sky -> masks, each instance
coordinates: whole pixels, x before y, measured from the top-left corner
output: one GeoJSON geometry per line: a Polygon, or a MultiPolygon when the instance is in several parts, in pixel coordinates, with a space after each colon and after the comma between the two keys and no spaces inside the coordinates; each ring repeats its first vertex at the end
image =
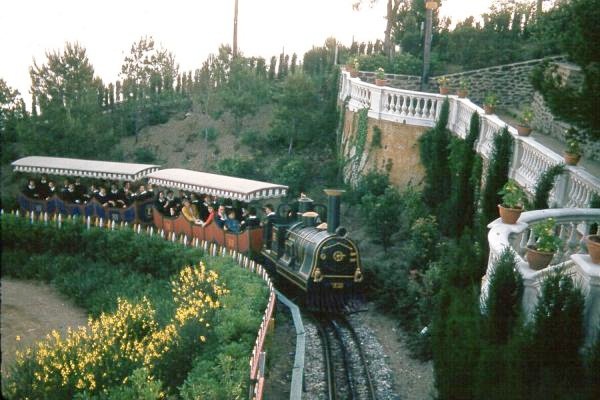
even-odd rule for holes
{"type": "MultiPolygon", "coordinates": [[[[107,83],[119,79],[120,68],[133,43],[147,35],[153,36],[155,42],[172,52],[182,71],[193,70],[200,67],[209,54],[217,52],[219,44],[232,44],[234,0],[105,0],[101,1],[81,0],[31,0],[11,1],[3,1],[0,7],[0,75],[12,88],[19,90],[29,106],[29,68],[35,59],[39,65],[46,63],[46,51],[62,51],[66,42],[77,42],[87,49],[87,54],[97,74],[107,83]]],[[[286,54],[298,53],[299,58],[313,46],[321,46],[327,37],[334,37],[349,47],[353,39],[366,42],[384,38],[386,0],[378,0],[372,9],[367,6],[358,11],[352,9],[353,0],[239,0],[238,23],[238,47],[245,56],[261,56],[267,59],[285,50],[286,54]]],[[[493,0],[444,0],[439,13],[459,21],[470,15],[479,15],[487,10],[493,0]]]]}

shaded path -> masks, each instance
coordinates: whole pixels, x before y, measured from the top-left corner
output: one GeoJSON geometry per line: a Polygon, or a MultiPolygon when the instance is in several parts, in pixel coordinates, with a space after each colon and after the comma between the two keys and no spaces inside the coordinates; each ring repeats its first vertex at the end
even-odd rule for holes
{"type": "Polygon", "coordinates": [[[1,299],[0,329],[2,354],[1,361],[1,370],[3,379],[7,372],[7,367],[14,362],[16,350],[23,351],[41,339],[55,329],[62,333],[66,332],[68,326],[75,327],[87,324],[87,315],[85,311],[77,307],[50,285],[33,281],[24,281],[2,278],[0,287],[1,299]],[[21,340],[16,340],[18,335],[21,340]]]}

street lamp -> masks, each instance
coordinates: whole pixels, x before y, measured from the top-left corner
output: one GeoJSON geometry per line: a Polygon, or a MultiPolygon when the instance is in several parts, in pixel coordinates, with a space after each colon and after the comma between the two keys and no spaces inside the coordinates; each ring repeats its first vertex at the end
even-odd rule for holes
{"type": "Polygon", "coordinates": [[[423,64],[423,68],[421,80],[421,90],[423,90],[426,84],[427,84],[430,66],[430,58],[432,35],[432,15],[433,11],[437,9],[438,5],[437,1],[426,0],[425,3],[426,12],[425,33],[424,45],[423,64]]]}

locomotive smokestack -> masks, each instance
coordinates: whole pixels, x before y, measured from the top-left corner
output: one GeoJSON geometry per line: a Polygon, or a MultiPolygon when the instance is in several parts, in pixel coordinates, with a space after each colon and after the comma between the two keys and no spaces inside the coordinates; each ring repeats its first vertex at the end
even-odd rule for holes
{"type": "Polygon", "coordinates": [[[330,189],[326,189],[323,191],[327,194],[328,198],[327,223],[327,231],[330,233],[334,233],[340,224],[340,198],[341,194],[345,192],[344,190],[330,189]]]}

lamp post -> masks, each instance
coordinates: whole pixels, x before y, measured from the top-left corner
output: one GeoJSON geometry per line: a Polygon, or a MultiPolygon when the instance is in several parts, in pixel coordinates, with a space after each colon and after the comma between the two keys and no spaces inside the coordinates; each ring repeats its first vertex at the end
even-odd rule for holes
{"type": "Polygon", "coordinates": [[[432,35],[432,17],[433,11],[438,8],[438,4],[436,1],[432,1],[426,0],[425,3],[426,11],[425,32],[424,45],[423,64],[423,68],[421,80],[421,90],[423,90],[428,81],[430,64],[430,58],[432,35]]]}

